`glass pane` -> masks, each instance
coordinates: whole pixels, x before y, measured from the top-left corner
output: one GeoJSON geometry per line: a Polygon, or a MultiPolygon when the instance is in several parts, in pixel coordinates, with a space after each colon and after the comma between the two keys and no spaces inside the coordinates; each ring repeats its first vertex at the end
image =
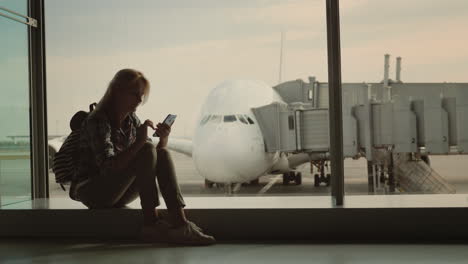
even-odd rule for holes
{"type": "MultiPolygon", "coordinates": [[[[454,194],[468,194],[468,150],[466,146],[468,131],[467,122],[468,78],[468,37],[464,33],[468,24],[468,2],[435,0],[419,1],[363,1],[345,2],[341,10],[344,136],[345,148],[345,190],[347,195],[424,194],[446,194],[450,197],[454,194]]],[[[440,196],[432,201],[443,200],[445,196],[440,196]]]]}
{"type": "MultiPolygon", "coordinates": [[[[328,144],[327,94],[322,91],[311,92],[314,82],[327,82],[327,57],[325,1],[262,1],[186,1],[178,2],[142,1],[137,5],[124,1],[96,1],[48,0],[46,7],[47,46],[48,128],[51,138],[51,148],[70,132],[69,120],[76,111],[87,109],[87,105],[100,100],[115,73],[122,68],[136,68],[148,77],[152,89],[148,102],[139,108],[137,113],[141,120],[150,119],[156,123],[169,113],[177,114],[177,119],[172,127],[170,144],[181,138],[179,147],[191,141],[192,157],[172,152],[181,189],[185,196],[224,196],[229,182],[243,185],[233,189],[236,196],[330,196],[327,156],[328,144]],[[280,130],[261,129],[261,125],[267,126],[252,109],[270,105],[270,114],[281,122],[280,130]],[[304,149],[313,155],[314,163],[297,151],[300,134],[303,138],[304,149]],[[313,115],[321,131],[314,133],[316,125],[306,120],[313,115]],[[312,95],[326,98],[319,104],[312,104],[312,95]],[[307,114],[295,116],[293,109],[308,109],[307,114]],[[266,132],[277,139],[268,141],[269,149],[265,147],[266,132]],[[274,110],[275,102],[281,105],[281,111],[274,110]],[[298,125],[303,118],[307,129],[298,125]],[[281,143],[277,150],[273,146],[277,141],[281,143]]],[[[54,181],[55,175],[50,173],[51,196],[69,196],[54,181]]]]}
{"type": "MultiPolygon", "coordinates": [[[[28,40],[28,26],[1,16],[0,17],[0,34],[2,38],[0,52],[0,76],[1,84],[0,88],[1,92],[0,101],[0,122],[2,125],[0,131],[0,198],[2,206],[8,204],[31,199],[30,139],[29,104],[29,69],[28,40]]],[[[25,13],[27,1],[0,1],[0,6],[5,6],[13,10],[25,13]]]]}

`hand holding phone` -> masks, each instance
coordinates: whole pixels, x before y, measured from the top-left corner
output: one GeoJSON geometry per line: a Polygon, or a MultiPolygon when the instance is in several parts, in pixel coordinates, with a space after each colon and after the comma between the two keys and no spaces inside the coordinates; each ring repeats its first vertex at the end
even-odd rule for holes
{"type": "MultiPolygon", "coordinates": [[[[167,126],[171,127],[173,123],[174,123],[177,116],[178,115],[168,114],[164,120],[163,123],[164,124],[169,125],[167,126]]],[[[157,129],[153,135],[153,137],[159,137],[158,132],[157,134],[157,129]]]]}

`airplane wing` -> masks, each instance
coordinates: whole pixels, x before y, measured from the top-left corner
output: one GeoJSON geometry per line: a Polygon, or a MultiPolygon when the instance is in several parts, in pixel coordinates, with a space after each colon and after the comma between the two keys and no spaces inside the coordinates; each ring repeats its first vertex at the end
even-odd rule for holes
{"type": "MultiPolygon", "coordinates": [[[[192,157],[192,141],[188,139],[182,138],[173,137],[169,137],[167,148],[176,152],[184,154],[190,157],[192,157]]],[[[159,141],[159,138],[157,137],[150,138],[156,146],[159,141]]]]}
{"type": "MultiPolygon", "coordinates": [[[[184,138],[170,137],[168,143],[168,149],[184,154],[190,157],[192,156],[192,141],[189,139],[184,138]]],[[[60,148],[66,138],[66,136],[55,138],[53,139],[48,141],[49,149],[49,156],[53,156],[60,148]]],[[[155,137],[151,138],[152,141],[156,146],[159,141],[159,137],[155,137]]]]}

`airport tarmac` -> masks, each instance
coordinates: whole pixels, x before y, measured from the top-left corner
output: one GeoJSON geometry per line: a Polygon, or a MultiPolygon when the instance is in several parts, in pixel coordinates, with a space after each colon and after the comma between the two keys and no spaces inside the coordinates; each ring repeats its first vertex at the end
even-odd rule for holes
{"type": "MultiPolygon", "coordinates": [[[[297,169],[303,173],[302,185],[296,185],[292,182],[286,186],[282,184],[282,175],[267,175],[260,177],[259,184],[243,186],[231,195],[236,196],[321,196],[330,195],[331,188],[326,186],[314,187],[314,180],[308,164],[304,164],[297,169]]],[[[29,160],[25,158],[18,160],[0,160],[0,192],[4,203],[7,199],[18,200],[27,200],[30,196],[30,177],[29,160]]],[[[227,195],[224,187],[207,188],[204,185],[204,180],[197,171],[191,158],[185,155],[171,151],[174,162],[179,183],[184,196],[211,196],[218,197],[227,195]]],[[[431,156],[431,167],[445,179],[454,186],[458,194],[468,194],[468,155],[453,155],[449,156],[431,156]]],[[[368,195],[366,160],[362,158],[358,160],[345,159],[345,194],[350,195],[368,195]]],[[[55,181],[54,173],[49,173],[50,197],[68,197],[68,192],[63,191],[55,181]]],[[[379,189],[375,194],[384,194],[389,193],[387,189],[379,189]]]]}
{"type": "MultiPolygon", "coordinates": [[[[259,184],[242,186],[231,195],[234,196],[319,196],[330,195],[331,189],[322,184],[320,187],[314,187],[314,178],[310,171],[310,165],[304,164],[297,169],[302,172],[303,181],[301,185],[296,185],[292,182],[286,186],[282,184],[282,175],[267,175],[260,177],[259,184]]],[[[206,188],[204,185],[204,180],[199,174],[194,165],[191,157],[175,152],[171,151],[176,168],[176,172],[181,190],[184,196],[227,196],[225,188],[221,187],[206,188]]],[[[468,155],[454,155],[450,156],[431,156],[431,166],[451,184],[453,184],[459,194],[468,193],[468,155]]],[[[358,160],[346,159],[344,164],[345,166],[345,193],[348,195],[364,195],[368,194],[367,172],[367,164],[365,159],[362,158],[358,160]]],[[[58,184],[55,183],[53,173],[49,174],[50,192],[51,197],[65,197],[69,194],[63,191],[58,184]]],[[[384,194],[389,193],[385,188],[377,190],[376,194],[384,194]]]]}

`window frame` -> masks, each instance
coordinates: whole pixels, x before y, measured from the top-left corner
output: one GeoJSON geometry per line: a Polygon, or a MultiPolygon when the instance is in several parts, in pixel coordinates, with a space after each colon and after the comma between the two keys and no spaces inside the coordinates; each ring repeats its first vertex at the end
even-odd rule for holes
{"type": "MultiPolygon", "coordinates": [[[[332,167],[332,193],[336,203],[328,208],[284,209],[189,209],[191,218],[209,228],[210,233],[225,235],[218,238],[238,239],[254,238],[259,239],[318,239],[322,240],[345,239],[354,241],[365,239],[430,239],[460,239],[468,237],[468,229],[465,224],[468,219],[468,211],[466,207],[460,208],[349,208],[343,207],[344,192],[343,171],[335,168],[342,166],[342,141],[343,135],[341,118],[341,83],[339,25],[339,0],[325,0],[327,4],[327,34],[330,94],[330,118],[330,128],[332,167]],[[239,232],[239,226],[246,227],[245,232],[239,232]],[[284,229],[285,223],[291,222],[295,223],[284,229]],[[394,219],[402,219],[406,221],[399,222],[394,219]]],[[[44,0],[29,0],[30,8],[30,16],[38,20],[38,30],[31,30],[30,40],[31,62],[31,101],[32,139],[33,149],[32,158],[34,166],[32,179],[33,189],[33,199],[48,197],[47,138],[45,63],[44,0]]],[[[35,210],[37,224],[31,226],[30,217],[21,216],[24,210],[0,210],[4,217],[0,217],[0,234],[36,236],[62,236],[71,230],[65,226],[53,226],[55,232],[43,233],[51,224],[44,225],[47,221],[46,216],[54,219],[66,217],[73,218],[81,214],[85,215],[88,211],[62,210],[57,211],[35,210]],[[27,228],[17,228],[22,225],[27,228]]],[[[102,212],[95,213],[104,220],[116,221],[128,229],[128,217],[116,218],[107,212],[102,212]]],[[[100,228],[95,235],[115,235],[115,225],[108,226],[96,225],[100,228]]],[[[135,210],[130,213],[134,215],[135,222],[130,222],[136,227],[136,219],[140,220],[140,210],[135,210]]],[[[83,236],[83,233],[93,234],[86,225],[86,230],[77,229],[77,236],[83,236]]],[[[92,218],[85,218],[90,224],[92,218]]],[[[120,208],[117,212],[123,212],[120,208]]]]}
{"type": "Polygon", "coordinates": [[[32,175],[31,180],[32,190],[31,194],[33,199],[49,197],[48,174],[48,150],[47,111],[46,79],[45,46],[45,32],[44,9],[44,0],[28,0],[28,16],[34,18],[37,22],[37,27],[29,27],[29,49],[30,59],[29,63],[30,77],[30,110],[31,144],[32,154],[31,161],[32,175]]]}
{"type": "MultiPolygon", "coordinates": [[[[44,198],[49,197],[48,182],[47,141],[46,86],[45,70],[46,72],[45,55],[44,0],[29,0],[28,3],[29,16],[37,20],[38,28],[30,28],[30,33],[31,107],[31,119],[33,152],[32,156],[33,168],[32,184],[33,198],[44,198]]],[[[327,35],[328,71],[330,114],[329,113],[330,149],[330,154],[332,173],[332,195],[336,201],[336,205],[343,205],[344,196],[343,147],[342,107],[341,78],[340,30],[339,0],[324,0],[326,3],[327,35]]],[[[210,115],[203,119],[201,123],[209,123],[212,121],[219,123],[224,122],[220,115],[210,115]]],[[[255,122],[247,115],[242,115],[250,125],[255,122]]]]}

